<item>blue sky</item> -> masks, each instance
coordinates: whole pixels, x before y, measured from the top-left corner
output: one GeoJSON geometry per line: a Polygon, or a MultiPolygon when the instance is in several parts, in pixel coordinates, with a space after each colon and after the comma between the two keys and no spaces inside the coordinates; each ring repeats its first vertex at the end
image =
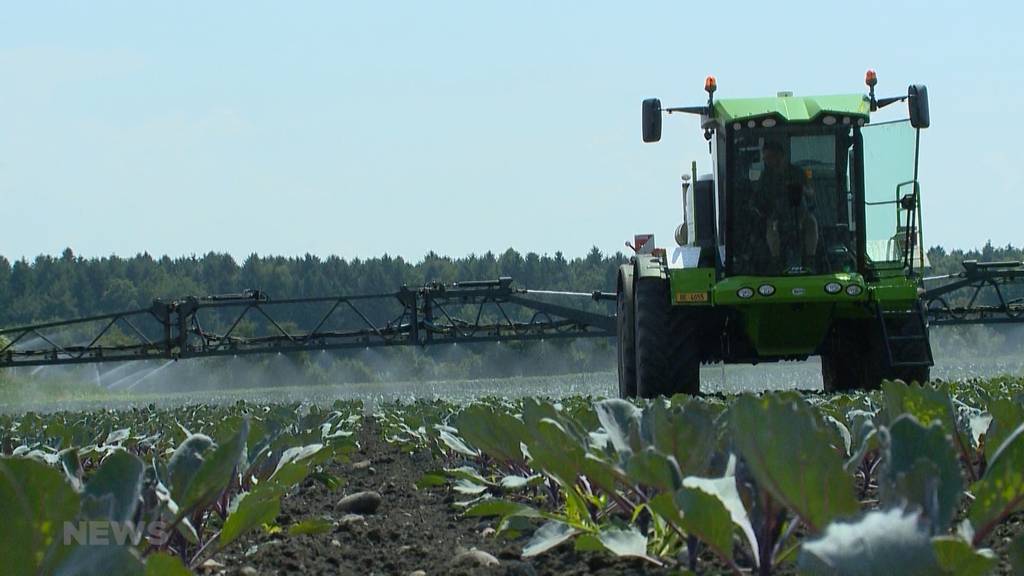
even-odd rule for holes
{"type": "Polygon", "coordinates": [[[1021,9],[1016,3],[852,3],[786,2],[769,10],[767,3],[434,2],[316,3],[9,3],[0,14],[0,253],[10,258],[58,253],[67,245],[84,256],[229,252],[241,260],[249,253],[365,257],[387,253],[417,260],[429,250],[454,256],[506,249],[582,256],[592,245],[614,253],[636,232],[654,232],[667,245],[678,219],[678,177],[692,159],[707,167],[707,150],[695,117],[668,117],[662,143],[648,146],[640,142],[640,101],[656,95],[667,105],[700,105],[704,75],[717,75],[720,97],[861,92],[865,68],[877,69],[880,95],[903,93],[910,82],[929,85],[933,126],[923,135],[922,168],[926,243],[961,247],[1024,242],[1019,222],[1024,208],[1024,179],[1020,165],[1021,9]]]}

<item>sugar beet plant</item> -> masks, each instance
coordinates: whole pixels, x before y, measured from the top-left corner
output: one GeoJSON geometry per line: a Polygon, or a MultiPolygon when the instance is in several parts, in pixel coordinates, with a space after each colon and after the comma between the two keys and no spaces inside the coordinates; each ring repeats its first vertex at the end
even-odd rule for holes
{"type": "Polygon", "coordinates": [[[458,504],[468,516],[497,517],[499,535],[532,534],[522,547],[524,556],[537,555],[570,541],[578,550],[602,550],[659,564],[676,557],[694,572],[708,569],[769,574],[785,565],[806,574],[987,574],[1005,561],[1024,571],[1024,536],[1019,535],[998,555],[987,546],[1004,542],[996,533],[1024,508],[1024,387],[1020,380],[1000,379],[920,387],[887,381],[881,391],[827,397],[782,393],[699,399],[679,397],[636,405],[619,399],[590,402],[580,398],[563,404],[527,399],[520,402],[489,400],[461,408],[437,403],[379,412],[392,441],[430,447],[451,465],[420,480],[424,487],[448,482],[463,498],[458,504]],[[403,429],[404,417],[417,424],[403,429]]]}
{"type": "Polygon", "coordinates": [[[336,487],[341,481],[325,473],[322,466],[330,458],[346,458],[356,442],[352,434],[360,419],[361,407],[358,403],[337,403],[330,409],[293,405],[263,406],[241,402],[229,407],[195,406],[163,411],[152,407],[116,412],[33,414],[0,417],[0,554],[7,574],[186,574],[246,532],[256,528],[273,529],[283,495],[306,478],[336,487]]]}

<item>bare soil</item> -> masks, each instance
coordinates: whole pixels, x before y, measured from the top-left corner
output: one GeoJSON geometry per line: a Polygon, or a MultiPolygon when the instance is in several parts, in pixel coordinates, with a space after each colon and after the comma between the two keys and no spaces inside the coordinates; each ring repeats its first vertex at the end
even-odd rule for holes
{"type": "MultiPolygon", "coordinates": [[[[333,492],[320,483],[307,480],[297,492],[285,498],[276,524],[285,527],[308,519],[321,518],[334,524],[326,533],[296,536],[255,531],[215,557],[228,575],[329,574],[370,576],[426,574],[527,576],[538,575],[658,575],[678,574],[683,567],[669,558],[662,568],[642,560],[617,558],[607,553],[577,553],[569,542],[532,559],[520,557],[527,538],[511,540],[487,534],[494,525],[494,519],[463,518],[453,504],[457,498],[448,488],[420,489],[414,485],[425,473],[443,466],[426,451],[406,453],[383,441],[380,429],[368,419],[359,433],[359,450],[348,463],[333,462],[327,470],[347,483],[333,492]],[[377,491],[383,498],[377,513],[364,515],[360,520],[347,519],[335,506],[343,496],[363,491],[377,491]],[[460,562],[457,555],[473,549],[487,552],[499,562],[493,566],[460,562]],[[369,467],[353,463],[369,461],[369,467]]],[[[996,530],[983,545],[993,548],[1000,558],[996,574],[1012,574],[1007,556],[1010,541],[1024,530],[1024,513],[1018,513],[996,530]]],[[[699,573],[716,574],[728,571],[705,549],[700,553],[699,573]]],[[[877,490],[873,485],[866,489],[867,508],[874,507],[877,490]]],[[[778,574],[793,574],[793,565],[789,561],[777,569],[778,574]]]]}
{"type": "Polygon", "coordinates": [[[423,474],[439,466],[427,451],[407,454],[384,442],[378,427],[368,419],[360,432],[360,449],[348,464],[333,463],[328,472],[345,479],[348,484],[332,492],[319,483],[306,481],[295,494],[285,497],[277,523],[283,527],[312,518],[323,518],[336,523],[327,533],[293,536],[256,531],[214,558],[226,567],[226,574],[281,574],[408,575],[420,569],[426,574],[529,576],[533,575],[666,575],[678,572],[678,568],[659,567],[642,560],[620,559],[605,553],[577,553],[570,542],[535,558],[520,558],[525,538],[512,541],[484,534],[486,529],[493,527],[494,519],[462,518],[453,506],[454,498],[447,488],[420,490],[414,484],[423,474]],[[334,505],[345,495],[367,490],[379,492],[384,500],[375,514],[365,515],[361,521],[341,521],[345,514],[336,510],[334,505]],[[456,562],[457,555],[473,548],[492,554],[500,563],[495,566],[456,562]],[[352,463],[369,460],[369,468],[354,467],[352,463]]]}

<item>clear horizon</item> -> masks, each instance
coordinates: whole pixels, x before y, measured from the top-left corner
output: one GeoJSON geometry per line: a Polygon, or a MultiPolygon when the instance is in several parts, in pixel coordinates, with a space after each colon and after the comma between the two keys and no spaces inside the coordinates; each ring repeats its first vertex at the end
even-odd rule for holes
{"type": "Polygon", "coordinates": [[[654,232],[660,245],[670,244],[679,213],[679,176],[693,160],[706,172],[708,152],[695,117],[667,117],[663,142],[646,146],[640,142],[640,101],[659,96],[666,105],[700,104],[704,76],[717,76],[720,97],[764,96],[788,89],[799,95],[862,92],[864,70],[877,69],[880,95],[902,94],[910,83],[928,84],[933,124],[922,136],[922,181],[925,244],[950,250],[1024,244],[1018,224],[1024,178],[1012,160],[1022,82],[1016,61],[1024,46],[1015,26],[1022,9],[1007,1],[979,11],[944,2],[900,5],[869,1],[854,13],[829,4],[806,3],[766,12],[761,3],[725,3],[714,10],[729,17],[703,30],[705,18],[675,2],[623,6],[613,3],[520,3],[514,7],[473,3],[344,5],[323,2],[284,7],[244,3],[151,5],[114,2],[103,6],[14,4],[0,15],[0,72],[7,82],[0,96],[0,253],[11,260],[60,254],[66,246],[83,257],[150,255],[176,257],[228,252],[239,262],[250,254],[366,258],[387,254],[415,262],[431,251],[451,258],[506,250],[582,257],[595,245],[606,255],[621,251],[635,233],[654,232]]]}

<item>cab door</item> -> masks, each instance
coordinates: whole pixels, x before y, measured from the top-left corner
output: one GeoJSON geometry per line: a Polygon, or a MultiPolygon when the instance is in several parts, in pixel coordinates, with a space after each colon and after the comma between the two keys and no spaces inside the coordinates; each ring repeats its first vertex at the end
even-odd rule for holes
{"type": "Polygon", "coordinates": [[[864,267],[876,272],[886,270],[921,269],[925,264],[921,243],[920,188],[917,178],[917,166],[918,130],[912,127],[909,119],[865,126],[860,129],[860,148],[863,159],[862,187],[864,227],[861,234],[864,267]]]}

